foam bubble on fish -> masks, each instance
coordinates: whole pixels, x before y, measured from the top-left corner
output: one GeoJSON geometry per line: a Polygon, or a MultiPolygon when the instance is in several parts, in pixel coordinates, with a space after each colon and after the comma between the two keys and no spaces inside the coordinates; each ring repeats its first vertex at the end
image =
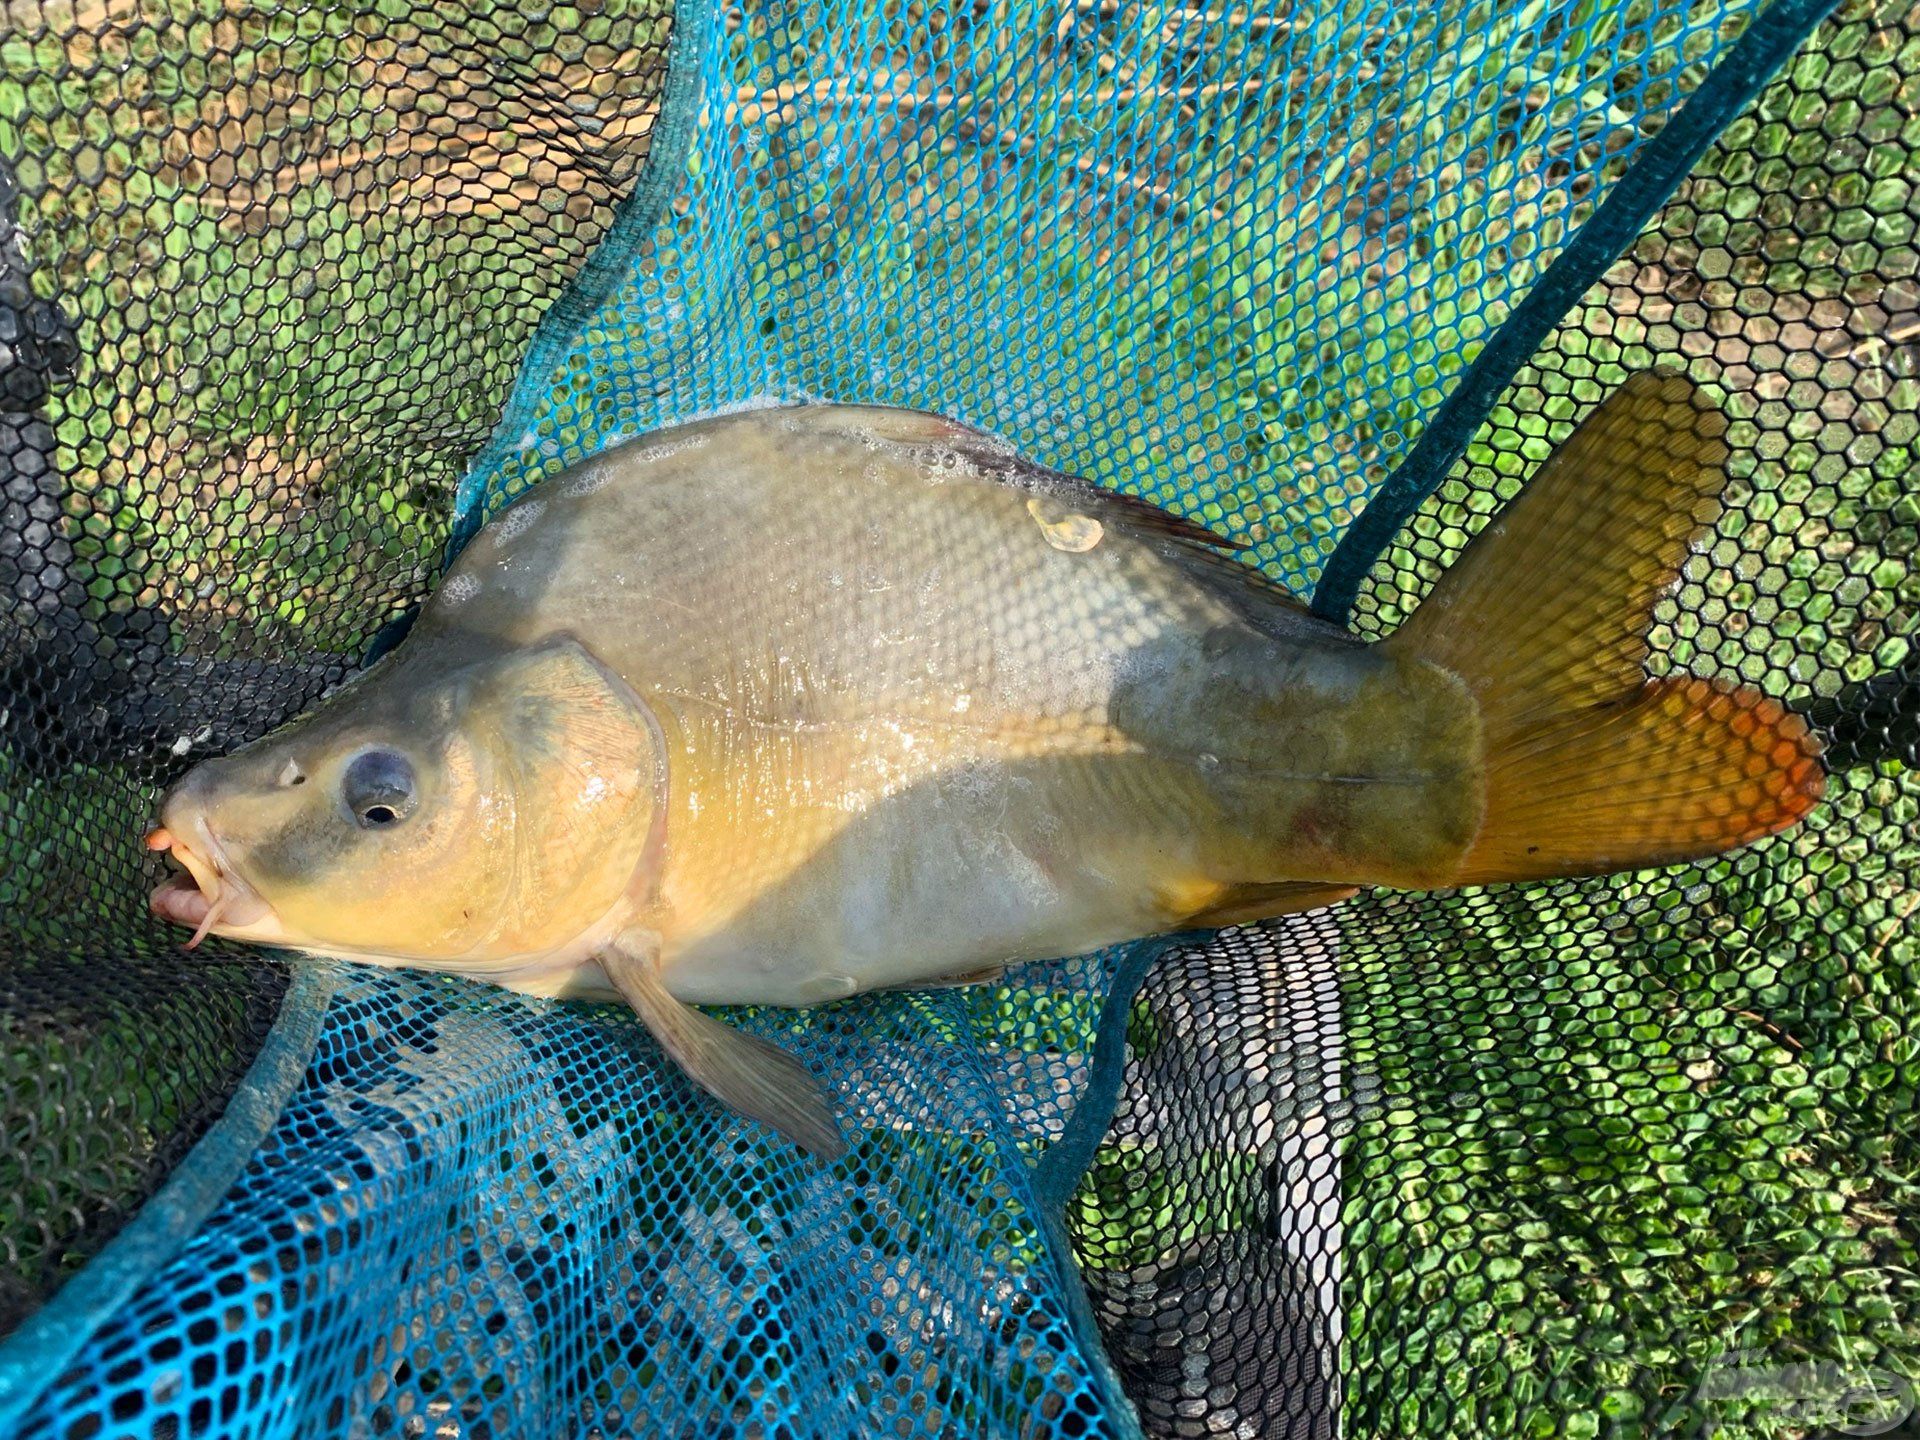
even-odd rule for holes
{"type": "Polygon", "coordinates": [[[957,451],[941,448],[918,451],[922,467],[938,477],[969,477],[980,474],[977,466],[957,451]]]}
{"type": "Polygon", "coordinates": [[[975,435],[973,443],[984,451],[1011,461],[1018,461],[1021,457],[1020,451],[1010,442],[998,434],[981,432],[975,435]]]}
{"type": "Polygon", "coordinates": [[[701,449],[706,443],[705,437],[696,435],[677,441],[653,445],[636,452],[634,459],[640,464],[655,464],[675,456],[701,449]]]}
{"type": "Polygon", "coordinates": [[[440,595],[443,603],[450,606],[459,606],[470,600],[480,592],[481,585],[478,579],[470,574],[462,573],[451,576],[441,588],[440,595]]]}
{"type": "Polygon", "coordinates": [[[603,489],[613,479],[614,471],[610,465],[594,463],[587,466],[573,479],[566,484],[561,493],[564,498],[582,498],[603,489]]]}
{"type": "Polygon", "coordinates": [[[546,510],[546,503],[542,500],[533,499],[523,501],[511,508],[494,526],[494,537],[496,545],[506,545],[521,536],[539,520],[546,510]]]}
{"type": "Polygon", "coordinates": [[[794,388],[784,392],[762,392],[705,412],[709,419],[800,405],[812,405],[826,403],[823,399],[803,389],[794,388]]]}
{"type": "MultiPolygon", "coordinates": [[[[856,427],[847,432],[866,449],[882,457],[912,468],[928,479],[940,481],[981,477],[983,470],[965,455],[944,446],[915,444],[886,437],[865,428],[856,427]]],[[[888,475],[883,461],[869,462],[863,473],[869,479],[884,479],[888,475]]]]}

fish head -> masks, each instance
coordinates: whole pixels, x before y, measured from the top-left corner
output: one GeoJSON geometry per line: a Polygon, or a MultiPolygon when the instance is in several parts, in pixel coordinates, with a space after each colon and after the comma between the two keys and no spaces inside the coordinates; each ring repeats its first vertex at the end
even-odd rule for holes
{"type": "Polygon", "coordinates": [[[230,755],[201,763],[167,793],[148,848],[166,850],[181,869],[151,897],[154,913],[205,935],[395,964],[481,973],[565,949],[654,883],[664,842],[665,752],[651,711],[628,686],[570,638],[563,637],[455,666],[409,663],[403,650],[304,717],[230,755]]]}

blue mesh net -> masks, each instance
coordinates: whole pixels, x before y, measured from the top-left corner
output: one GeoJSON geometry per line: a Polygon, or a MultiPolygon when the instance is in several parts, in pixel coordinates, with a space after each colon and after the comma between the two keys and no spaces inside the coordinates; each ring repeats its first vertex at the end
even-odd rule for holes
{"type": "MultiPolygon", "coordinates": [[[[898,997],[807,1021],[803,1053],[836,1076],[865,1135],[850,1158],[831,1170],[702,1102],[630,1019],[613,1010],[536,1004],[470,987],[343,971],[297,1003],[329,1007],[307,1074],[232,1192],[174,1261],[139,1290],[44,1401],[28,1430],[63,1435],[106,1418],[111,1432],[250,1435],[453,1434],[481,1436],[1015,1434],[1030,1426],[1092,1436],[1136,1434],[1081,1323],[1081,1301],[1029,1158],[1057,1133],[1085,1079],[1086,996],[1097,987],[1097,966],[1077,961],[1032,976],[1041,1003],[1019,1011],[971,997],[898,997]]],[[[755,1028],[794,1044],[791,1023],[767,1014],[755,1028]]]]}
{"type": "Polygon", "coordinates": [[[1354,4],[1281,14],[1041,3],[996,6],[977,15],[893,5],[790,4],[686,22],[701,72],[698,117],[683,184],[662,217],[638,207],[538,336],[498,436],[461,485],[461,511],[498,506],[544,475],[632,434],[727,407],[812,397],[913,406],[972,421],[1045,463],[1151,499],[1253,546],[1251,558],[1307,595],[1335,543],[1486,339],[1742,25],[1747,6],[1578,3],[1436,7],[1354,4]]]}
{"type": "MultiPolygon", "coordinates": [[[[1248,8],[1084,0],[939,6],[886,1],[553,10],[180,6],[94,17],[50,1],[0,47],[34,80],[0,88],[0,143],[17,150],[46,293],[76,287],[81,353],[112,356],[6,453],[51,455],[78,533],[107,538],[73,567],[75,640],[15,603],[0,656],[19,694],[0,777],[8,846],[53,856],[78,815],[123,830],[184,758],[272,727],[335,681],[481,521],[545,476],[632,435],[713,411],[814,397],[931,409],[997,432],[1035,459],[1158,503],[1250,545],[1246,558],[1307,595],[1373,496],[1414,503],[1451,476],[1362,594],[1361,629],[1384,630],[1602,384],[1656,358],[1782,372],[1776,412],[1737,411],[1757,526],[1819,494],[1835,524],[1730,537],[1724,586],[1685,597],[1695,651],[1759,683],[1871,717],[1863,765],[1817,828],[1716,871],[1434,901],[1391,899],[1232,933],[1018,968],[999,985],[733,1015],[828,1080],[854,1143],[830,1168],[702,1100],[623,1011],[530,1001],[459,982],[304,965],[242,1107],[258,1109],[242,1169],[183,1171],[95,1287],[0,1352],[0,1395],[25,1435],[687,1437],[1637,1434],[1746,1416],[1779,1370],[1860,1327],[1813,1321],[1780,1274],[1814,1255],[1882,1309],[1870,1373],[1903,1374],[1913,1181],[1912,893],[1864,858],[1914,844],[1905,691],[1856,688],[1906,661],[1912,518],[1876,462],[1911,445],[1912,201],[1873,155],[1913,129],[1914,21],[1883,4],[1830,23],[1705,177],[1601,286],[1578,273],[1545,324],[1587,295],[1465,460],[1410,479],[1402,466],[1601,204],[1711,138],[1682,108],[1767,19],[1794,41],[1819,8],[1646,0],[1248,8]],[[1841,956],[1738,991],[1684,969],[1689,947],[1785,933],[1841,956]],[[174,112],[238,85],[225,118],[179,120],[178,154],[112,148],[144,95],[104,91],[105,58],[145,68],[174,112]],[[150,342],[174,399],[154,399],[133,307],[155,288],[209,296],[223,337],[150,342]],[[1751,303],[1753,257],[1849,276],[1842,320],[1751,303]],[[1822,195],[1767,147],[1838,111],[1867,147],[1822,195]],[[167,404],[191,445],[225,426],[241,458],[196,491],[164,470],[167,404]],[[163,519],[184,492],[231,540],[190,560],[218,602],[197,610],[163,519]],[[109,723],[103,668],[55,668],[58,648],[128,660],[155,710],[109,723]],[[1653,1276],[1702,1308],[1681,1340],[1620,1298],[1653,1276]],[[1812,1146],[1790,1117],[1820,1087],[1852,1108],[1812,1146]],[[1880,546],[1830,576],[1801,561],[1842,531],[1880,546]],[[96,150],[132,199],[84,204],[96,150]],[[1725,1358],[1788,1337],[1762,1382],[1725,1358]],[[382,107],[425,118],[312,140],[382,107]],[[1683,1197],[1642,1228],[1634,1197],[1667,1184],[1683,1197]],[[1769,602],[1762,643],[1713,628],[1769,602]],[[1687,265],[1728,297],[1662,290],[1687,265]],[[175,212],[214,188],[239,219],[175,212]],[[83,103],[60,86],[76,66],[101,92],[83,103]],[[1693,1112],[1671,1090],[1729,1083],[1693,1112]],[[123,284],[86,289],[96,251],[123,284]],[[1868,432],[1883,448],[1823,470],[1868,432]],[[1698,1016],[1661,1028],[1672,991],[1698,1016]],[[287,392],[275,364],[325,381],[287,392]]],[[[131,1016],[182,967],[128,909],[138,861],[82,856],[4,884],[10,956],[119,957],[131,1016]]],[[[1451,421],[1464,447],[1533,341],[1451,421]]],[[[239,1070],[240,1039],[206,1043],[210,1092],[239,1070]]]]}

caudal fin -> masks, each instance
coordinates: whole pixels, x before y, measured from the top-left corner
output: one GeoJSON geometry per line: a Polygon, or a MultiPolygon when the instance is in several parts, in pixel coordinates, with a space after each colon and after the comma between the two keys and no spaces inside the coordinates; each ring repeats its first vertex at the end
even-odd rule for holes
{"type": "Polygon", "coordinates": [[[1684,376],[1646,373],[1635,375],[1595,411],[1542,466],[1527,488],[1480,532],[1389,644],[1459,674],[1480,701],[1487,767],[1486,817],[1457,882],[1481,883],[1591,874],[1666,864],[1723,852],[1792,826],[1816,804],[1825,786],[1819,746],[1804,720],[1755,689],[1685,677],[1648,680],[1643,670],[1655,602],[1676,577],[1694,534],[1718,518],[1727,450],[1724,419],[1684,376]]]}

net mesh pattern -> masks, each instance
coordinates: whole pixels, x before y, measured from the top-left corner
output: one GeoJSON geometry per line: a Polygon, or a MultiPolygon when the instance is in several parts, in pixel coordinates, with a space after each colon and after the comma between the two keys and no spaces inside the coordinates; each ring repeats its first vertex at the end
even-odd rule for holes
{"type": "MultiPolygon", "coordinates": [[[[1733,416],[1730,506],[1659,618],[1655,668],[1742,676],[1803,707],[1832,736],[1835,784],[1807,828],[1718,862],[1629,877],[1435,897],[1383,895],[1200,943],[1023,968],[1001,986],[735,1017],[792,1048],[835,1087],[855,1149],[829,1170],[702,1103],[620,1012],[536,1003],[449,981],[339,971],[314,1061],[264,1145],[187,1246],[98,1328],[21,1423],[27,1435],[1782,1435],[1901,1422],[1912,1406],[1916,1043],[1913,486],[1920,13],[1866,0],[1830,19],[1532,361],[1363,590],[1356,625],[1382,635],[1593,401],[1646,363],[1682,364],[1733,416]],[[1104,1136],[1083,1123],[1116,1077],[1121,1098],[1104,1136]]],[[[35,1024],[56,1017],[75,1063],[9,1044],[8,1125],[109,1149],[122,1085],[194,1088],[193,1135],[244,1066],[275,971],[252,959],[184,963],[142,917],[137,833],[161,781],[307,704],[428,586],[449,527],[493,511],[541,476],[631,434],[714,409],[809,396],[909,404],[981,423],[1041,460],[1157,501],[1251,544],[1250,559],[1304,591],[1500,323],[1745,27],[1748,8],[1708,4],[1236,7],[802,3],[676,16],[673,63],[693,79],[690,144],[670,208],[611,218],[664,114],[666,16],[650,9],[66,7],[24,0],[0,78],[0,148],[18,167],[22,267],[6,309],[40,358],[7,372],[9,509],[0,530],[8,979],[35,1024]],[[194,1037],[219,995],[240,1012],[230,1053],[194,1037]],[[94,1107],[46,1096],[56,1067],[94,1107]]],[[[178,1151],[100,1193],[122,1214],[178,1151]]]]}
{"type": "Polygon", "coordinates": [[[277,967],[237,952],[188,966],[137,903],[153,876],[135,841],[160,785],[191,761],[266,731],[351,671],[376,628],[426,591],[443,545],[460,467],[487,433],[534,323],[596,243],[644,160],[664,78],[670,19],[659,6],[450,15],[430,6],[288,6],[165,0],[56,3],[0,12],[0,846],[0,1100],[9,1139],[0,1170],[0,1328],[10,1328],[148,1196],[221,1108],[264,1036],[285,981],[277,967]]]}
{"type": "MultiPolygon", "coordinates": [[[[533,1004],[466,986],[343,973],[310,1073],[232,1194],[174,1263],[136,1297],[54,1389],[26,1433],[115,1433],[529,1436],[1132,1433],[1122,1408],[1104,1400],[1098,1350],[1086,1345],[1062,1254],[1045,1245],[1031,1190],[1003,1158],[1030,1140],[1037,1078],[1017,1063],[948,1097],[927,1092],[922,1055],[953,1057],[976,1002],[957,995],[889,999],[882,1012],[824,1016],[810,1046],[840,1061],[873,1129],[838,1174],[761,1138],[701,1101],[636,1027],[615,1010],[533,1004]]],[[[1054,980],[1069,995],[1091,986],[1090,962],[1068,962],[1054,980]]]]}

